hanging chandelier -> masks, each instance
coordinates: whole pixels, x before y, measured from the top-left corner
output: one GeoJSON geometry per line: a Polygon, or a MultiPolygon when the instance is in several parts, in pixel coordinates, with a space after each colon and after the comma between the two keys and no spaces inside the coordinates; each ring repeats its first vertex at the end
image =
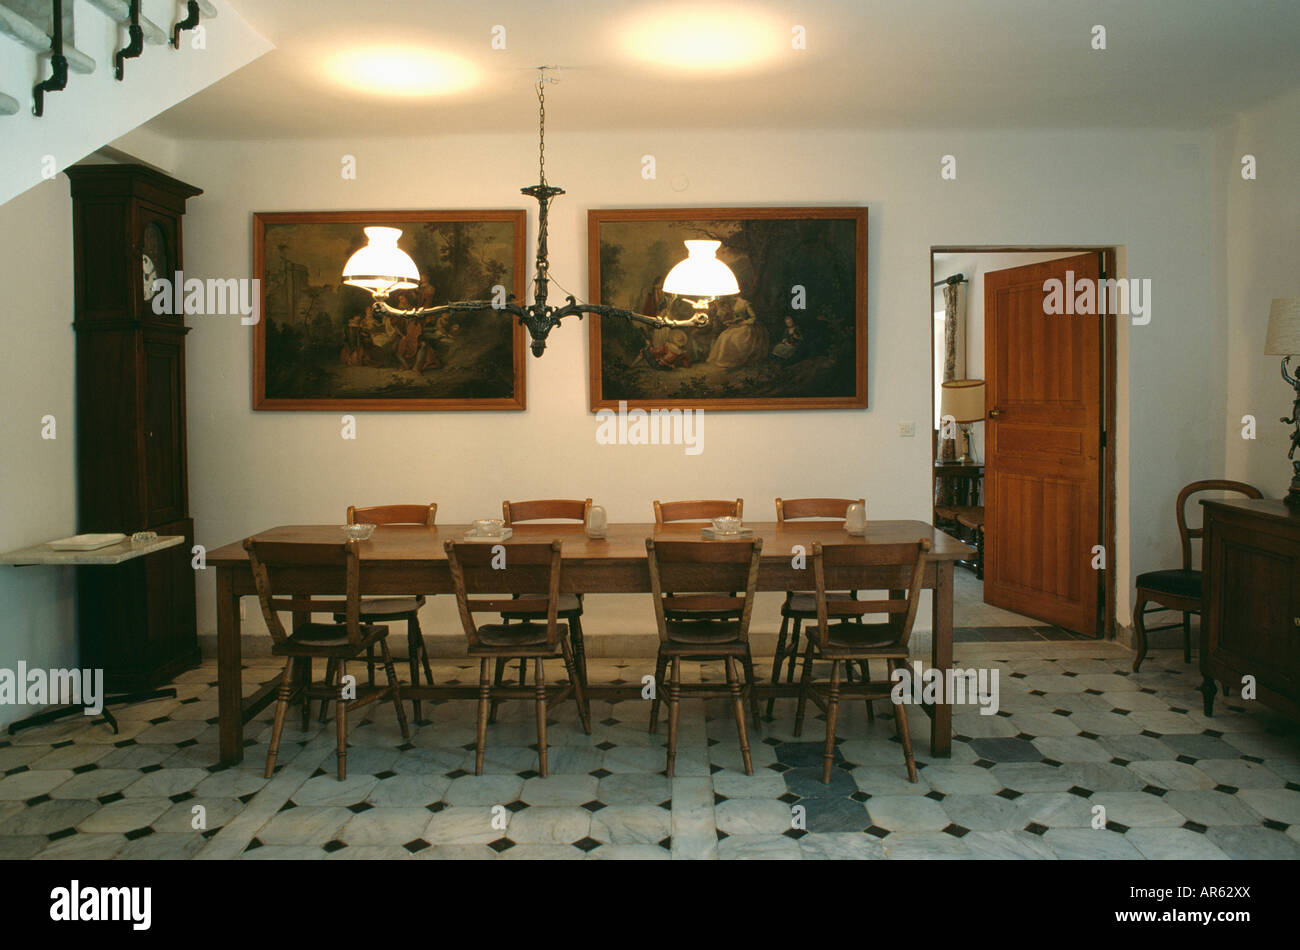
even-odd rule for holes
{"type": "Polygon", "coordinates": [[[511,294],[502,301],[460,301],[433,307],[398,309],[388,303],[390,293],[417,288],[421,279],[414,260],[396,245],[402,230],[388,227],[365,227],[368,243],[349,258],[343,270],[343,283],[364,289],[372,295],[375,313],[411,318],[446,313],[491,309],[511,314],[528,329],[533,355],[539,357],[544,353],[548,334],[566,317],[588,313],[625,319],[656,328],[702,326],[708,323],[707,307],[715,298],[739,293],[737,281],[729,267],[715,256],[721,242],[714,240],[686,240],[687,256],[670,270],[663,282],[663,292],[689,301],[695,312],[691,317],[679,320],[603,305],[581,303],[569,294],[563,307],[549,305],[548,214],[550,202],[565,190],[547,183],[544,164],[545,84],[555,81],[546,76],[547,67],[541,67],[536,87],[539,106],[539,183],[520,190],[538,201],[538,231],[532,304],[522,304],[511,294]]]}

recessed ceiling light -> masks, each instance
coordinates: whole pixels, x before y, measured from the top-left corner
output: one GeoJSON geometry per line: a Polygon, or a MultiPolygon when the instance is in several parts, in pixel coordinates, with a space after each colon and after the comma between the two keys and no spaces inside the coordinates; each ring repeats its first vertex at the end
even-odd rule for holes
{"type": "Polygon", "coordinates": [[[790,50],[791,25],[771,15],[738,5],[669,4],[653,7],[625,22],[619,29],[619,45],[625,53],[645,63],[670,70],[700,73],[728,73],[760,67],[790,50]]]}
{"type": "Polygon", "coordinates": [[[444,95],[461,91],[477,84],[480,78],[479,69],[463,58],[425,48],[376,47],[342,52],[327,61],[326,72],[336,82],[346,87],[366,94],[397,97],[424,97],[444,95]]]}

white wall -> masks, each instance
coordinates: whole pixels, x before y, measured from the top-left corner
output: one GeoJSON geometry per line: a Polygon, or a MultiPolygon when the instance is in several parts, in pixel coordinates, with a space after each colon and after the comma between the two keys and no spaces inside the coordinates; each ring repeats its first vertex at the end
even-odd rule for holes
{"type": "Polygon", "coordinates": [[[1270,497],[1282,497],[1290,484],[1291,468],[1286,458],[1291,428],[1278,421],[1281,416],[1289,416],[1294,393],[1279,375],[1280,358],[1263,354],[1269,307],[1272,298],[1300,296],[1300,268],[1297,264],[1297,235],[1300,231],[1300,89],[1240,116],[1233,131],[1227,179],[1227,354],[1229,397],[1223,421],[1226,434],[1226,476],[1253,484],[1270,497]],[[1241,156],[1253,153],[1257,162],[1257,179],[1249,182],[1241,177],[1241,156]],[[1249,414],[1256,418],[1257,440],[1242,439],[1242,417],[1249,414]]]}
{"type": "MultiPolygon", "coordinates": [[[[6,288],[5,306],[0,311],[5,346],[0,347],[0,378],[4,379],[5,410],[0,416],[0,497],[5,501],[0,524],[0,550],[11,550],[76,533],[75,417],[71,204],[68,177],[61,175],[0,207],[0,284],[6,288]],[[55,440],[42,439],[42,417],[55,416],[55,440]]],[[[75,574],[68,568],[0,566],[0,669],[13,670],[20,659],[34,668],[68,668],[77,664],[75,574]]],[[[37,710],[0,704],[0,727],[37,710]]]]}
{"type": "MultiPolygon", "coordinates": [[[[606,447],[595,444],[595,421],[586,408],[586,330],[577,322],[554,332],[545,358],[529,360],[527,413],[364,413],[356,442],[340,439],[338,414],[250,411],[250,332],[231,317],[194,317],[188,352],[191,505],[200,543],[217,546],[271,525],[341,520],[347,503],[436,498],[442,522],[464,521],[497,510],[503,496],[590,495],[617,520],[648,520],[651,498],[745,496],[750,518],[768,517],[774,495],[866,495],[871,517],[929,519],[930,246],[971,244],[1125,244],[1130,275],[1154,280],[1153,322],[1121,337],[1121,367],[1133,366],[1132,458],[1120,444],[1121,484],[1131,487],[1131,524],[1122,524],[1119,563],[1120,618],[1128,612],[1131,574],[1172,562],[1179,554],[1163,513],[1181,484],[1222,466],[1224,433],[1202,422],[1223,412],[1226,372],[1219,357],[1227,336],[1217,303],[1223,299],[1222,182],[1216,133],[1148,130],[930,133],[668,132],[569,135],[553,127],[547,141],[548,177],[570,191],[553,206],[550,243],[553,277],[580,297],[587,291],[585,211],[593,207],[858,203],[869,206],[870,410],[845,412],[716,413],[705,419],[705,452],[693,458],[672,447],[606,447]],[[659,180],[640,179],[640,156],[656,154],[659,180]],[[958,180],[940,180],[940,157],[957,155],[958,180]],[[915,420],[920,437],[899,438],[898,421],[915,420]]],[[[206,190],[186,219],[187,276],[249,276],[253,210],[526,207],[517,189],[535,180],[535,140],[524,131],[516,136],[429,137],[420,141],[195,142],[182,145],[178,175],[206,190]],[[340,157],[357,156],[358,180],[340,179],[340,157]]],[[[199,628],[210,633],[215,625],[212,579],[199,579],[199,628]]]]}
{"type": "MultiPolygon", "coordinates": [[[[32,83],[49,75],[48,57],[38,58],[36,53],[7,37],[0,37],[0,91],[20,101],[20,112],[0,118],[0,204],[42,181],[48,155],[60,171],[265,53],[272,45],[257,33],[223,0],[214,0],[219,16],[204,22],[204,49],[192,48],[193,33],[183,34],[180,49],[146,43],[142,56],[126,62],[123,82],[115,80],[113,59],[115,51],[125,45],[126,31],[84,0],[75,4],[75,27],[71,44],[94,61],[96,68],[90,75],[70,71],[66,89],[45,95],[45,113],[40,119],[32,114],[32,83]]],[[[184,6],[171,0],[143,0],[141,13],[169,34],[184,6]]]]}

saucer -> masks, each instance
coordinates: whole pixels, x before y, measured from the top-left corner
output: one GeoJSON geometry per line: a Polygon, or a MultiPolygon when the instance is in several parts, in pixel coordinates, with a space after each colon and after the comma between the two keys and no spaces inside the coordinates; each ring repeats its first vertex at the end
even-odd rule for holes
{"type": "Polygon", "coordinates": [[[513,529],[509,527],[504,527],[501,532],[494,534],[481,534],[472,529],[468,531],[463,535],[462,540],[473,542],[497,542],[507,540],[511,538],[513,534],[513,529]]]}

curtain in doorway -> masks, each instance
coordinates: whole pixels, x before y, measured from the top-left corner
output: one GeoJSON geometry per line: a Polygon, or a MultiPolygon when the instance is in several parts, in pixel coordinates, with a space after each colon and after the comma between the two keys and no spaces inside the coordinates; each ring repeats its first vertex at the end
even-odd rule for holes
{"type": "MultiPolygon", "coordinates": [[[[944,350],[942,382],[965,378],[966,368],[966,302],[967,296],[965,283],[953,281],[944,284],[942,288],[945,314],[944,325],[944,350]]],[[[956,439],[946,437],[941,443],[939,458],[948,462],[956,458],[956,439]]]]}

